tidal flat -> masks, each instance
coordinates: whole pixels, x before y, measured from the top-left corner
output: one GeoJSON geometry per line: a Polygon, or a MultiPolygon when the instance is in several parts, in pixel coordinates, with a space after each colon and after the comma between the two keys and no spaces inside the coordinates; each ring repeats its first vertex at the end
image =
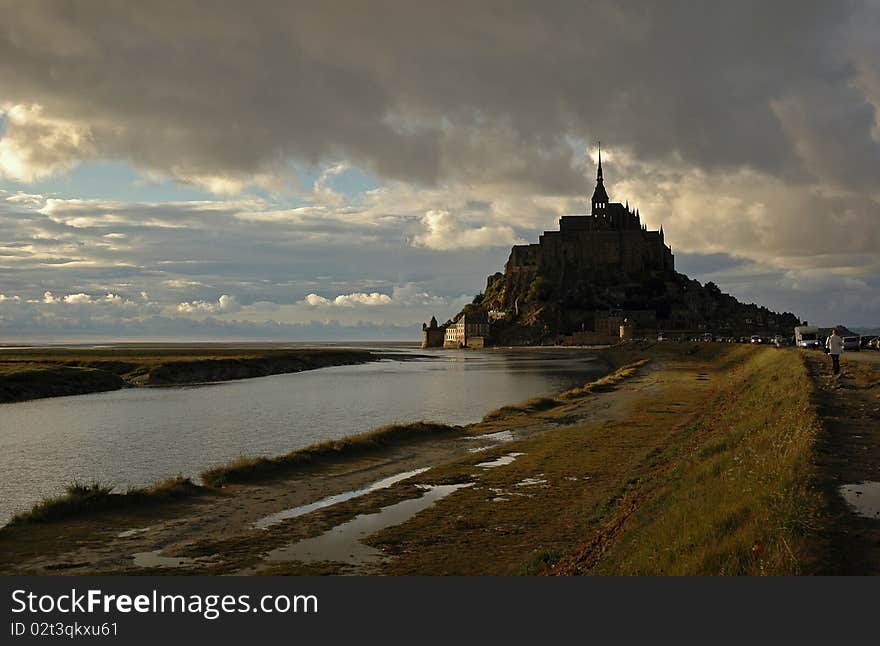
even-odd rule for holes
{"type": "Polygon", "coordinates": [[[633,343],[607,353],[613,372],[572,389],[494,410],[480,422],[460,426],[435,423],[393,428],[263,463],[215,467],[211,485],[149,503],[146,499],[122,506],[94,507],[56,517],[23,518],[0,531],[0,572],[7,574],[353,574],[438,575],[783,574],[876,573],[880,564],[875,549],[879,521],[856,514],[839,495],[839,483],[866,480],[880,453],[880,438],[868,431],[880,416],[876,366],[844,362],[843,378],[831,378],[822,356],[785,349],[726,344],[633,343]]]}
{"type": "Polygon", "coordinates": [[[261,348],[248,349],[217,346],[181,347],[124,346],[101,348],[56,347],[0,349],[0,403],[23,401],[32,399],[110,391],[130,387],[183,385],[233,380],[296,372],[332,366],[358,364],[381,359],[382,355],[365,350],[325,348],[285,349],[261,348]]]}

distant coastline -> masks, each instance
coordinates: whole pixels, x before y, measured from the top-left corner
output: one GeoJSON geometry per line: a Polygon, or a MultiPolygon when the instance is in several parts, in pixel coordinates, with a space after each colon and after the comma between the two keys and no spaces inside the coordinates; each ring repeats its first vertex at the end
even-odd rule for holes
{"type": "Polygon", "coordinates": [[[42,398],[103,392],[132,387],[176,386],[244,379],[304,371],[333,366],[361,364],[388,358],[388,354],[348,348],[312,348],[276,350],[271,349],[211,348],[128,347],[124,348],[77,349],[65,348],[33,348],[0,350],[0,403],[10,403],[42,398]]]}

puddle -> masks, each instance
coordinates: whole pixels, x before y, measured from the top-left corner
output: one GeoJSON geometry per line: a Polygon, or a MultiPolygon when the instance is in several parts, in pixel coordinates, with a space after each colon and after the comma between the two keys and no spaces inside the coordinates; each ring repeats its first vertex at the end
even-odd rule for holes
{"type": "MultiPolygon", "coordinates": [[[[547,485],[547,480],[539,477],[533,478],[526,478],[515,484],[515,486],[521,487],[525,487],[543,485],[547,485]]],[[[537,475],[541,476],[544,474],[539,474],[537,475]]]]}
{"type": "Polygon", "coordinates": [[[158,550],[133,554],[135,566],[144,568],[179,567],[203,563],[213,560],[217,555],[209,557],[200,557],[196,558],[176,556],[172,557],[162,556],[160,554],[162,550],[158,550]]]}
{"type": "Polygon", "coordinates": [[[121,532],[117,534],[117,538],[126,538],[134,536],[138,534],[143,533],[149,531],[152,527],[146,527],[142,528],[135,528],[126,530],[121,532]]]}
{"type": "Polygon", "coordinates": [[[295,518],[309,513],[313,511],[362,496],[375,491],[387,488],[397,483],[425,472],[431,467],[424,467],[385,478],[371,484],[365,488],[353,490],[327,497],[313,503],[283,510],[260,519],[254,523],[254,527],[260,529],[266,529],[285,520],[295,518]]]}
{"type": "Polygon", "coordinates": [[[359,515],[352,519],[331,529],[319,536],[302,540],[287,546],[273,550],[267,556],[268,561],[278,561],[323,562],[328,561],[361,564],[376,562],[382,559],[384,555],[380,550],[360,542],[365,538],[383,529],[401,524],[438,501],[459,489],[472,486],[473,483],[446,485],[417,485],[426,492],[418,498],[408,499],[380,509],[377,513],[359,515]]]}
{"type": "Polygon", "coordinates": [[[504,430],[493,433],[465,438],[468,441],[492,442],[489,444],[467,448],[468,452],[473,453],[484,451],[498,445],[498,444],[511,442],[516,439],[512,431],[508,430],[504,430]]]}
{"type": "Polygon", "coordinates": [[[511,430],[503,430],[497,432],[479,435],[466,438],[468,440],[486,440],[494,442],[506,442],[513,441],[515,438],[511,430]]]}
{"type": "Polygon", "coordinates": [[[515,461],[515,459],[526,454],[518,452],[513,452],[502,456],[494,460],[479,463],[474,466],[486,469],[496,468],[496,467],[508,465],[515,461]]]}
{"type": "Polygon", "coordinates": [[[489,490],[495,495],[488,499],[492,502],[501,502],[509,500],[509,492],[501,488],[494,488],[490,487],[489,490]]]}
{"type": "MultiPolygon", "coordinates": [[[[512,491],[501,488],[494,488],[490,487],[489,490],[493,495],[487,499],[491,502],[501,502],[508,501],[515,497],[526,498],[530,498],[534,497],[533,494],[520,491],[512,491]]],[[[527,479],[516,485],[517,486],[528,486],[534,484],[546,482],[543,480],[532,482],[532,479],[527,479]]]]}
{"type": "Polygon", "coordinates": [[[857,515],[864,517],[874,519],[880,518],[880,482],[874,482],[868,481],[864,483],[843,485],[839,489],[840,494],[857,515]]]}

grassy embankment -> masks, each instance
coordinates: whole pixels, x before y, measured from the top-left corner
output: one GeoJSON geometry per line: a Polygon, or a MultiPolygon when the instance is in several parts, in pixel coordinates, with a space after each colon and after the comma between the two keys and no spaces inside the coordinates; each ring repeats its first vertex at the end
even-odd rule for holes
{"type": "Polygon", "coordinates": [[[694,421],[679,432],[676,444],[665,449],[642,481],[623,494],[605,526],[618,533],[611,547],[596,560],[588,549],[571,560],[569,571],[592,566],[597,574],[799,574],[814,571],[821,557],[822,512],[825,505],[817,489],[813,458],[821,426],[814,403],[814,388],[796,351],[763,350],[743,357],[722,386],[707,400],[694,421]]]}
{"type": "MultiPolygon", "coordinates": [[[[665,366],[656,368],[654,390],[642,393],[626,414],[601,424],[577,423],[504,447],[503,451],[524,453],[511,465],[480,474],[475,486],[460,491],[405,524],[374,535],[369,541],[398,556],[385,567],[389,574],[794,574],[816,572],[821,549],[824,501],[815,485],[814,448],[820,425],[812,400],[813,387],[796,352],[738,346],[672,344],[649,351],[665,366]]],[[[492,458],[493,454],[441,467],[424,476],[432,482],[473,481],[476,461],[492,458]]]]}
{"type": "Polygon", "coordinates": [[[331,366],[365,363],[382,357],[367,351],[344,349],[309,349],[289,350],[225,348],[177,348],[124,347],[109,349],[44,348],[13,350],[0,350],[0,403],[22,401],[30,399],[91,393],[138,386],[163,386],[213,382],[248,378],[295,372],[331,366]]]}
{"type": "Polygon", "coordinates": [[[31,510],[17,515],[9,522],[9,526],[56,521],[97,512],[123,509],[128,507],[150,505],[178,500],[201,493],[205,489],[192,483],[190,479],[177,476],[144,488],[132,488],[123,493],[113,493],[113,487],[97,483],[74,483],[68,486],[65,495],[49,498],[36,504],[31,510]]]}
{"type": "Polygon", "coordinates": [[[220,487],[228,484],[250,482],[290,474],[300,468],[335,460],[348,458],[374,451],[406,441],[415,441],[443,434],[462,433],[463,427],[424,421],[407,424],[391,424],[364,433],[319,443],[278,457],[241,457],[226,464],[206,470],[201,477],[207,486],[220,487]]]}
{"type": "Polygon", "coordinates": [[[209,493],[227,484],[260,481],[282,476],[289,476],[302,469],[319,467],[337,461],[380,450],[391,445],[407,441],[415,441],[442,434],[461,432],[463,428],[428,422],[388,425],[364,433],[312,445],[279,457],[240,457],[227,464],[209,469],[202,474],[203,486],[196,485],[188,478],[178,476],[144,488],[133,488],[123,492],[114,492],[112,486],[97,482],[87,484],[75,483],[68,486],[66,493],[37,503],[32,510],[18,514],[10,521],[9,526],[22,525],[28,523],[45,523],[103,511],[113,511],[137,505],[144,506],[174,501],[201,494],[209,493]]]}
{"type": "Polygon", "coordinates": [[[640,359],[624,365],[613,372],[603,377],[579,387],[572,388],[553,397],[535,397],[516,405],[507,405],[490,412],[483,418],[484,422],[502,420],[512,416],[532,414],[557,408],[594,393],[611,391],[619,383],[635,374],[637,370],[648,363],[651,359],[640,359]]]}

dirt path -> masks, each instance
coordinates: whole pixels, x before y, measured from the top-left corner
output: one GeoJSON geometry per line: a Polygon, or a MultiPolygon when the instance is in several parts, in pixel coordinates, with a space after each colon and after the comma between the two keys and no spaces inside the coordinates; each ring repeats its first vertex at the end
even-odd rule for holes
{"type": "Polygon", "coordinates": [[[656,375],[661,363],[655,360],[654,365],[620,385],[614,392],[597,393],[562,408],[537,415],[525,415],[476,425],[466,437],[435,438],[399,446],[366,457],[350,459],[291,478],[279,479],[258,485],[235,485],[224,488],[220,493],[158,509],[115,513],[33,527],[28,545],[0,543],[0,573],[21,573],[124,574],[154,572],[173,573],[232,573],[258,570],[271,563],[264,562],[265,554],[296,539],[307,537],[363,511],[380,507],[387,500],[413,495],[413,482],[429,476],[440,466],[462,460],[489,460],[505,453],[510,446],[560,428],[576,425],[600,424],[624,416],[659,387],[656,375]],[[432,467],[422,478],[414,478],[298,517],[271,524],[269,518],[281,512],[366,488],[385,479],[432,467]]]}
{"type": "Polygon", "coordinates": [[[831,374],[830,360],[822,353],[809,353],[804,356],[810,374],[817,386],[819,411],[825,427],[825,434],[819,452],[819,465],[823,482],[831,507],[830,514],[833,520],[830,530],[828,571],[840,574],[880,574],[880,514],[880,449],[880,360],[880,353],[861,352],[844,355],[840,378],[831,374]],[[865,513],[859,515],[853,505],[858,505],[865,513]]]}

